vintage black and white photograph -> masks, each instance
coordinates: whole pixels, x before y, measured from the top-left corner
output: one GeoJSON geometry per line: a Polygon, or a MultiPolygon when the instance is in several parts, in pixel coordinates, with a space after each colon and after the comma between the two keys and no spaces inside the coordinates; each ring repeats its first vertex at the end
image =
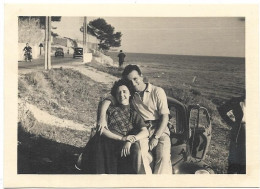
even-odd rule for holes
{"type": "Polygon", "coordinates": [[[71,175],[83,178],[94,175],[129,176],[160,175],[171,176],[185,174],[190,176],[196,174],[245,176],[249,173],[248,156],[246,106],[248,100],[246,78],[246,53],[246,16],[152,16],[110,16],[105,14],[63,15],[38,14],[17,14],[17,48],[17,147],[16,151],[17,159],[16,174],[21,176],[32,175],[71,175]]]}

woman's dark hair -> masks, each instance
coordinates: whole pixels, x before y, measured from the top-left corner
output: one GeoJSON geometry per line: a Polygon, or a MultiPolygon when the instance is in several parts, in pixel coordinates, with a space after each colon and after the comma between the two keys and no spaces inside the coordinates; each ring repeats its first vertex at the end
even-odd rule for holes
{"type": "Polygon", "coordinates": [[[133,91],[132,89],[131,82],[125,79],[121,79],[117,81],[116,81],[113,86],[111,90],[111,95],[116,98],[116,94],[119,87],[124,85],[125,86],[129,89],[131,95],[132,97],[132,91],[133,91]]]}
{"type": "Polygon", "coordinates": [[[127,77],[129,74],[130,73],[135,70],[136,71],[137,71],[139,75],[142,75],[140,68],[136,65],[135,65],[129,64],[131,65],[127,65],[124,69],[123,73],[122,74],[122,78],[127,79],[127,77]]]}

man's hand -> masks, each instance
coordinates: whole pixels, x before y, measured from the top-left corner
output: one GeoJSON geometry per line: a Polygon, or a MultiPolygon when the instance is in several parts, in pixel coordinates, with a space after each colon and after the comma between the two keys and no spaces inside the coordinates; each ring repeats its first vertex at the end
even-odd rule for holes
{"type": "Polygon", "coordinates": [[[127,141],[124,145],[121,152],[121,157],[125,156],[126,157],[128,155],[130,155],[131,142],[129,142],[127,141]]]}
{"type": "Polygon", "coordinates": [[[156,147],[158,143],[158,139],[152,138],[149,142],[149,148],[151,152],[155,146],[156,147]]]}

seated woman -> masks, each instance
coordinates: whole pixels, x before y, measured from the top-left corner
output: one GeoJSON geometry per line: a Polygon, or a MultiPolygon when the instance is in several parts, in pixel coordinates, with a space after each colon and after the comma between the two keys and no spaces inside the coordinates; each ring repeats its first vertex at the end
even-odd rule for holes
{"type": "Polygon", "coordinates": [[[107,112],[108,129],[104,129],[101,135],[98,133],[92,137],[86,146],[82,155],[82,168],[84,173],[91,174],[149,174],[151,172],[147,158],[148,152],[148,134],[147,126],[142,118],[131,106],[129,101],[131,96],[129,88],[130,84],[129,81],[121,79],[115,83],[110,93],[115,97],[118,102],[116,106],[110,106],[107,112]]]}

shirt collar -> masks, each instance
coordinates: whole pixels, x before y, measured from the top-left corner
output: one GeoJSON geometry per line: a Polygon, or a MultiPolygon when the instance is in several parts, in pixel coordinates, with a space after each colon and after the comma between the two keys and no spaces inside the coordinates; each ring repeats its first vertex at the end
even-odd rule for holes
{"type": "MultiPolygon", "coordinates": [[[[145,90],[143,91],[146,92],[151,92],[152,86],[150,83],[144,83],[148,85],[147,86],[145,90]]],[[[135,90],[135,94],[141,93],[136,91],[135,90]]]]}
{"type": "Polygon", "coordinates": [[[145,92],[151,92],[152,88],[152,85],[150,83],[146,83],[147,85],[147,89],[146,87],[145,92]]]}

